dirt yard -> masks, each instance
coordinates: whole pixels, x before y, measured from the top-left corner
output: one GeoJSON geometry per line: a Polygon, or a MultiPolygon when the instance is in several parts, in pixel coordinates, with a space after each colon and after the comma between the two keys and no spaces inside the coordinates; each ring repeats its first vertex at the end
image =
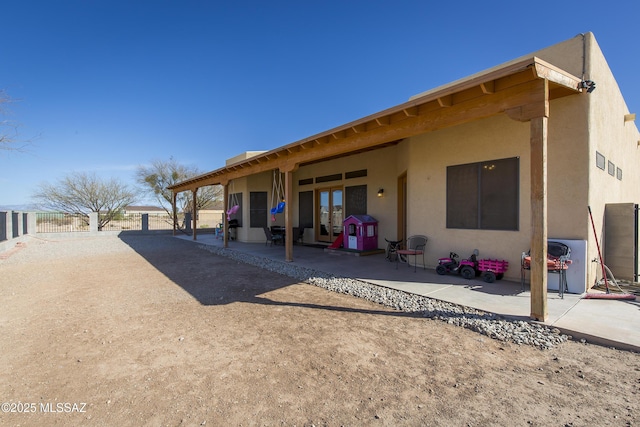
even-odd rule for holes
{"type": "Polygon", "coordinates": [[[47,426],[64,425],[113,426],[303,426],[640,426],[640,355],[572,341],[550,350],[507,344],[439,321],[403,314],[369,302],[331,292],[223,258],[197,248],[194,243],[163,236],[46,241],[33,239],[0,261],[0,363],[0,426],[47,426]]]}

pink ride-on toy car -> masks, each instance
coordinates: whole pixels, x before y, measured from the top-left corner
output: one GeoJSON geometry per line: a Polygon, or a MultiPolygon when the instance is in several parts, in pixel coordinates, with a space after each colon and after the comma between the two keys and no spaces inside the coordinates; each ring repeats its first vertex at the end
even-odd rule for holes
{"type": "Polygon", "coordinates": [[[488,283],[493,283],[496,279],[501,280],[508,268],[508,262],[505,260],[482,259],[478,261],[478,269],[481,273],[483,280],[488,283]]]}
{"type": "Polygon", "coordinates": [[[458,261],[459,256],[455,252],[450,252],[449,257],[441,258],[438,261],[438,265],[436,268],[436,272],[440,275],[444,275],[448,273],[454,273],[459,274],[466,279],[469,280],[475,277],[477,272],[478,264],[476,259],[478,255],[478,250],[476,249],[468,259],[458,261]]]}

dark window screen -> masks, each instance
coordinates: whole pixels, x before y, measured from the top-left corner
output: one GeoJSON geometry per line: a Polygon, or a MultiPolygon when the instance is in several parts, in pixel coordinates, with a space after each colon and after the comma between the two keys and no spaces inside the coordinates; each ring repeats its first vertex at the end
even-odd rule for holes
{"type": "Polygon", "coordinates": [[[299,192],[299,227],[313,228],[313,204],[314,202],[313,191],[306,191],[304,192],[299,192]]]}
{"type": "Polygon", "coordinates": [[[477,187],[478,177],[478,167],[474,164],[453,166],[447,168],[447,228],[478,228],[478,191],[477,187]]]}
{"type": "Polygon", "coordinates": [[[255,228],[261,228],[267,226],[267,192],[250,192],[250,227],[255,228]]]}
{"type": "Polygon", "coordinates": [[[480,188],[481,204],[480,228],[498,230],[517,230],[519,223],[519,165],[518,158],[505,159],[483,163],[481,167],[481,184],[480,188]]]}
{"type": "Polygon", "coordinates": [[[447,168],[447,228],[478,229],[507,230],[518,230],[519,224],[519,158],[509,158],[477,163],[452,166],[447,168]]]}
{"type": "Polygon", "coordinates": [[[345,173],[345,179],[349,179],[361,177],[366,177],[367,175],[367,169],[364,169],[360,170],[348,172],[345,173]]]}
{"type": "Polygon", "coordinates": [[[315,182],[318,183],[322,183],[326,182],[342,180],[342,174],[332,174],[334,175],[330,175],[318,177],[315,178],[315,182]]]}
{"type": "Polygon", "coordinates": [[[367,185],[361,185],[359,186],[345,187],[345,212],[344,219],[348,218],[351,215],[362,215],[367,214],[367,185]]]}

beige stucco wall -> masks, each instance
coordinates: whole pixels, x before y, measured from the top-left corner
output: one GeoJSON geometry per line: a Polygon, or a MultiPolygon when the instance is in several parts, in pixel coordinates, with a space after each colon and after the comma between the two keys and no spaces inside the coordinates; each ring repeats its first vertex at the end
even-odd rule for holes
{"type": "MultiPolygon", "coordinates": [[[[378,237],[380,249],[385,247],[384,237],[396,239],[396,205],[397,201],[395,189],[397,177],[395,156],[397,151],[393,147],[389,147],[329,161],[301,167],[293,173],[293,190],[294,198],[291,205],[293,222],[293,227],[297,227],[299,215],[298,193],[302,191],[311,191],[331,187],[345,188],[350,186],[367,185],[367,213],[379,221],[378,237]],[[340,173],[344,176],[340,181],[299,185],[299,180],[334,174],[340,173]],[[344,178],[346,172],[354,171],[367,168],[367,176],[348,179],[344,178]],[[385,190],[384,197],[377,197],[377,192],[380,187],[385,190]]],[[[273,198],[273,172],[265,172],[244,178],[235,179],[229,186],[229,193],[242,193],[242,220],[243,226],[236,229],[238,241],[247,242],[265,242],[264,231],[260,228],[251,228],[249,220],[249,193],[253,191],[262,191],[267,192],[269,208],[273,207],[271,202],[273,198]]],[[[284,226],[284,214],[275,214],[276,221],[272,221],[272,216],[268,213],[268,226],[277,225],[284,226]]],[[[314,242],[315,229],[305,229],[304,242],[314,242]]]]}
{"type": "MultiPolygon", "coordinates": [[[[233,194],[242,193],[242,219],[243,227],[239,227],[235,230],[236,238],[240,241],[248,241],[248,227],[244,226],[247,222],[247,211],[246,207],[248,202],[248,188],[247,183],[248,177],[231,180],[228,189],[230,199],[225,207],[225,211],[229,209],[234,203],[233,194]]],[[[230,219],[239,219],[238,214],[234,214],[230,219]]]]}
{"type": "MultiPolygon", "coordinates": [[[[437,258],[452,249],[464,256],[477,246],[483,256],[508,259],[513,267],[506,277],[517,278],[520,252],[529,248],[530,230],[529,123],[518,124],[504,117],[495,117],[483,121],[411,138],[406,155],[398,155],[399,161],[406,160],[409,180],[409,234],[426,234],[431,236],[427,254],[431,267],[437,258]],[[520,231],[446,230],[446,166],[513,156],[520,156],[520,231]],[[482,152],[465,150],[466,141],[474,141],[482,152]],[[448,143],[452,153],[457,151],[454,158],[442,148],[448,143]],[[490,248],[483,251],[482,243],[490,248]]],[[[588,240],[588,259],[595,257],[597,253],[587,209],[588,204],[593,208],[597,231],[601,230],[605,203],[631,202],[636,204],[640,198],[640,174],[633,173],[640,159],[638,144],[640,137],[635,122],[624,122],[624,115],[629,113],[614,77],[592,34],[584,34],[585,49],[581,35],[533,54],[580,77],[585,66],[585,78],[597,81],[596,91],[562,98],[551,102],[548,126],[548,238],[588,240]],[[623,170],[622,181],[595,167],[595,155],[596,149],[623,170]],[[583,51],[588,55],[583,65],[583,51]]],[[[591,264],[588,270],[587,284],[593,283],[596,265],[591,264]]]]}
{"type": "MultiPolygon", "coordinates": [[[[596,81],[596,88],[589,96],[589,111],[590,137],[588,153],[589,186],[588,203],[593,211],[595,227],[599,235],[601,248],[606,237],[603,233],[604,212],[606,203],[640,203],[640,175],[637,170],[640,163],[640,150],[637,145],[640,137],[636,123],[632,121],[625,122],[624,117],[629,111],[612,72],[593,35],[587,35],[589,57],[588,70],[590,80],[596,81]],[[622,170],[622,181],[608,173],[608,165],[609,161],[622,170]],[[596,151],[605,156],[605,171],[596,167],[596,151]]],[[[589,222],[589,259],[597,257],[597,250],[589,222]]],[[[593,283],[598,265],[591,263],[589,283],[593,283]]]]}
{"type": "Polygon", "coordinates": [[[427,265],[435,268],[438,258],[446,256],[451,250],[466,258],[475,249],[479,249],[481,258],[492,258],[507,259],[512,265],[519,264],[521,251],[528,249],[530,215],[529,192],[529,157],[528,152],[529,124],[514,121],[505,116],[496,117],[410,138],[408,142],[407,158],[408,168],[408,234],[423,234],[429,237],[426,253],[427,265]],[[520,157],[520,231],[467,230],[446,228],[446,175],[448,166],[505,158],[520,157]]]}
{"type": "Polygon", "coordinates": [[[220,210],[199,210],[198,213],[197,228],[215,228],[222,223],[223,219],[224,211],[220,210]]]}
{"type": "MultiPolygon", "coordinates": [[[[315,191],[319,189],[331,187],[345,187],[363,185],[367,185],[367,213],[378,220],[378,248],[384,248],[386,244],[383,238],[395,239],[396,229],[397,202],[395,189],[397,180],[396,161],[396,148],[389,147],[382,149],[366,152],[326,162],[318,163],[299,168],[294,174],[294,180],[293,191],[295,195],[302,191],[315,191]],[[343,180],[321,183],[316,183],[300,186],[298,181],[310,178],[335,174],[343,173],[343,180]],[[367,168],[367,176],[349,179],[344,179],[344,173],[367,168]],[[378,188],[384,188],[384,197],[377,197],[378,188]]],[[[294,226],[298,225],[298,207],[297,200],[293,207],[294,226]]],[[[316,230],[305,230],[305,240],[312,240],[316,230]]]]}
{"type": "Polygon", "coordinates": [[[265,235],[262,228],[254,228],[250,227],[250,192],[268,191],[270,201],[272,186],[272,172],[261,173],[242,178],[234,179],[229,185],[229,192],[230,198],[232,193],[242,193],[242,227],[238,227],[235,232],[238,240],[244,242],[265,242],[265,235]]]}
{"type": "MultiPolygon", "coordinates": [[[[511,266],[505,277],[518,280],[521,252],[529,250],[531,237],[530,170],[530,123],[513,121],[504,114],[491,118],[427,134],[420,135],[409,139],[407,152],[409,205],[408,226],[409,234],[426,234],[430,239],[427,249],[427,265],[434,268],[438,259],[453,251],[464,257],[468,256],[474,249],[479,249],[481,258],[495,258],[508,260],[511,266]],[[519,157],[520,174],[519,231],[446,229],[446,168],[450,166],[512,157],[519,157]]],[[[586,163],[588,156],[585,149],[587,132],[573,120],[585,106],[580,94],[572,97],[552,102],[548,139],[548,237],[562,239],[586,239],[584,218],[587,193],[587,178],[586,163]]]]}

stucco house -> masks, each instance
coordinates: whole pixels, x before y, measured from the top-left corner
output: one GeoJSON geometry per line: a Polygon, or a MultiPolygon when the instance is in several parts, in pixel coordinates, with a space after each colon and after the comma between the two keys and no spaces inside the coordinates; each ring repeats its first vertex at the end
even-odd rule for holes
{"type": "MultiPolygon", "coordinates": [[[[454,251],[465,257],[477,248],[481,257],[507,259],[511,266],[504,278],[520,281],[521,253],[531,250],[531,270],[527,278],[531,288],[531,317],[545,321],[547,286],[554,287],[547,278],[546,259],[547,239],[560,239],[571,244],[576,263],[570,268],[582,277],[575,292],[583,292],[595,281],[597,265],[589,261],[598,256],[588,209],[590,205],[596,229],[606,252],[607,264],[618,262],[625,275],[637,275],[637,245],[625,230],[634,230],[634,206],[640,199],[640,133],[593,34],[586,33],[534,53],[411,97],[407,102],[267,152],[249,152],[230,160],[225,166],[172,186],[173,192],[194,191],[205,185],[222,184],[225,190],[225,206],[237,205],[237,241],[250,242],[264,241],[263,226],[272,225],[271,203],[282,196],[287,203],[282,214],[275,214],[276,223],[291,231],[292,227],[305,227],[304,242],[332,242],[341,230],[341,221],[353,214],[369,214],[378,220],[378,246],[384,248],[384,238],[401,239],[418,233],[429,237],[426,252],[427,267],[435,267],[438,258],[454,251]],[[608,222],[619,224],[605,234],[605,212],[608,222]],[[282,195],[276,184],[282,182],[282,195]]],[[[294,262],[294,246],[287,238],[285,258],[294,262]]]]}

